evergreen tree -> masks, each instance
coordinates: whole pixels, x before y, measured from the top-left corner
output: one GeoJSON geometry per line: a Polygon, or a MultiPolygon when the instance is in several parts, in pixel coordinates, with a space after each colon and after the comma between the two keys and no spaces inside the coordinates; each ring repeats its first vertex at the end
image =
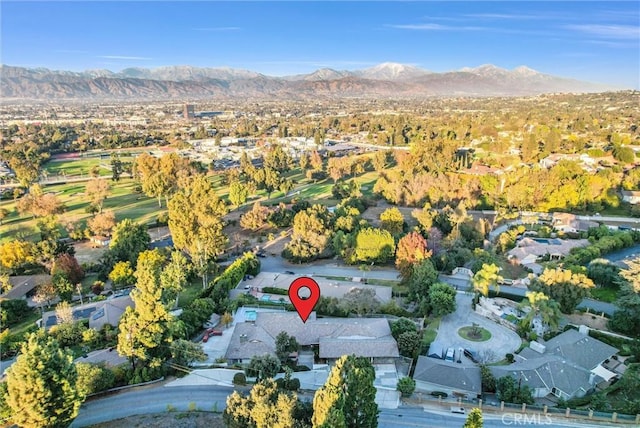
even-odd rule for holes
{"type": "Polygon", "coordinates": [[[366,358],[352,356],[342,357],[337,361],[324,385],[316,392],[313,402],[314,412],[312,420],[314,428],[341,426],[353,428],[377,428],[378,407],[375,401],[376,390],[374,384],[375,372],[371,364],[366,358]]]}
{"type": "Polygon", "coordinates": [[[147,249],[150,242],[150,238],[145,225],[138,224],[129,219],[125,219],[120,222],[114,228],[109,252],[113,255],[115,261],[129,261],[131,265],[135,265],[139,254],[147,249]]]}
{"type": "Polygon", "coordinates": [[[299,404],[296,395],[279,391],[275,382],[271,378],[255,384],[248,397],[243,397],[235,390],[227,399],[227,405],[222,417],[228,428],[292,428],[297,425],[294,415],[299,404]]]}
{"type": "Polygon", "coordinates": [[[187,186],[176,193],[169,202],[169,226],[173,239],[176,248],[188,252],[203,282],[203,288],[207,286],[210,264],[214,257],[222,253],[227,242],[227,238],[223,233],[223,222],[222,217],[228,212],[224,202],[219,199],[215,190],[209,181],[204,176],[198,175],[191,179],[187,186]]]}
{"type": "Polygon", "coordinates": [[[469,414],[462,428],[483,428],[482,410],[478,408],[473,408],[469,414]]]}
{"type": "Polygon", "coordinates": [[[77,373],[72,354],[61,349],[54,338],[40,333],[32,333],[22,347],[22,351],[7,374],[7,393],[6,400],[13,412],[12,420],[15,424],[25,427],[67,427],[77,415],[83,398],[76,388],[77,373]]]}
{"type": "Polygon", "coordinates": [[[117,347],[119,354],[129,358],[134,369],[138,360],[153,369],[159,369],[161,363],[168,353],[166,346],[170,338],[169,322],[171,317],[162,301],[163,289],[161,279],[162,265],[166,259],[158,252],[158,250],[141,252],[139,259],[136,274],[137,281],[136,288],[130,293],[136,309],[128,307],[120,321],[117,347]]]}

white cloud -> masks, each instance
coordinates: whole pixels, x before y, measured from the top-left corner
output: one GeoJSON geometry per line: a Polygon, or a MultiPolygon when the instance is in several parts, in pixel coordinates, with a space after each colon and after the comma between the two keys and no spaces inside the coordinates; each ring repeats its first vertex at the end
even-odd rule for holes
{"type": "Polygon", "coordinates": [[[589,24],[584,25],[569,25],[564,27],[567,29],[599,36],[604,38],[623,39],[640,39],[640,27],[628,25],[611,25],[589,24]]]}
{"type": "Polygon", "coordinates": [[[139,60],[146,61],[151,60],[154,58],[135,56],[114,55],[101,55],[97,57],[100,58],[108,59],[123,60],[139,60]]]}

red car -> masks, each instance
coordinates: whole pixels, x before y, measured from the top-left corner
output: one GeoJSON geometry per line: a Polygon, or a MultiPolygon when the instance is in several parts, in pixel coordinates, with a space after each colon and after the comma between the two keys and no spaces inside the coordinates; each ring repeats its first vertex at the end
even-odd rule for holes
{"type": "Polygon", "coordinates": [[[203,336],[202,342],[206,342],[205,343],[208,341],[209,335],[208,333],[205,333],[204,338],[203,336]]]}

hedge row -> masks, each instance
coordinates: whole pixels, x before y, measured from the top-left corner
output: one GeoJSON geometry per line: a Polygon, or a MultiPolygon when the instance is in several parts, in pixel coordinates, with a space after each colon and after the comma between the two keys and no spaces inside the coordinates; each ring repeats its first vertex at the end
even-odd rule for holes
{"type": "Polygon", "coordinates": [[[283,289],[275,287],[263,287],[262,290],[263,293],[273,294],[280,295],[288,295],[288,290],[283,289]]]}
{"type": "Polygon", "coordinates": [[[234,261],[231,265],[226,268],[224,272],[210,283],[207,288],[200,293],[200,298],[213,298],[217,304],[221,300],[226,298],[229,291],[236,287],[246,274],[257,275],[260,271],[260,261],[253,252],[246,252],[239,258],[234,261]]]}

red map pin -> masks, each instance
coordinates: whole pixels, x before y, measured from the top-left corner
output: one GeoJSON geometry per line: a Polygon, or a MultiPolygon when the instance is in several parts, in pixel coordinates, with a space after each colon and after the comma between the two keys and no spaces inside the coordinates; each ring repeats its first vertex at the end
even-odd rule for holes
{"type": "Polygon", "coordinates": [[[316,281],[309,277],[299,277],[292,282],[289,288],[288,294],[291,301],[303,322],[305,323],[320,298],[320,288],[316,281]],[[300,289],[308,289],[310,292],[303,292],[303,297],[299,296],[300,289]]]}

